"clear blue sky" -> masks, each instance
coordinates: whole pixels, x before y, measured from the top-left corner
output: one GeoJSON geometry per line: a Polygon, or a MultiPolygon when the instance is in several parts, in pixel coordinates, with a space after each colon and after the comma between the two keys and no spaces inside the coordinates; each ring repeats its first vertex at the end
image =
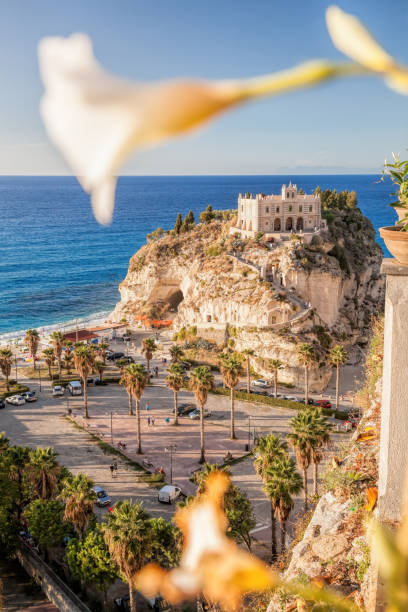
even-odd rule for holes
{"type": "MultiPolygon", "coordinates": [[[[64,174],[69,172],[58,152],[48,143],[38,112],[42,88],[38,73],[36,51],[38,40],[45,35],[67,35],[77,31],[87,32],[93,40],[96,55],[103,65],[112,71],[138,80],[152,80],[177,76],[213,78],[254,76],[285,68],[311,58],[341,58],[329,39],[324,20],[327,3],[319,0],[204,0],[68,0],[3,0],[0,5],[0,71],[2,82],[0,101],[0,174],[64,174]]],[[[233,174],[377,172],[391,151],[404,152],[408,144],[408,99],[387,89],[380,80],[368,78],[326,85],[314,90],[291,94],[253,104],[230,113],[194,135],[133,156],[123,170],[129,174],[233,174]]],[[[403,0],[385,2],[381,0],[342,0],[338,6],[359,16],[393,55],[408,64],[408,3],[403,0]]]]}

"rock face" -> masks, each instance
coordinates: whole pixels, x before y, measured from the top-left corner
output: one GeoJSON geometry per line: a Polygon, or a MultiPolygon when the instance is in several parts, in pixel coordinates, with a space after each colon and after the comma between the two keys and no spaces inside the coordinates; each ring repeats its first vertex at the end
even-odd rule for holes
{"type": "Polygon", "coordinates": [[[330,223],[328,232],[315,236],[308,245],[304,243],[301,236],[277,244],[247,239],[242,240],[230,234],[231,222],[213,221],[199,224],[185,233],[169,232],[159,239],[144,246],[131,258],[127,276],[120,286],[121,299],[111,316],[114,321],[124,319],[134,324],[143,317],[173,319],[173,330],[195,326],[198,334],[210,339],[222,337],[238,350],[252,348],[256,356],[256,370],[262,374],[270,374],[268,359],[279,358],[285,365],[280,377],[282,381],[298,384],[303,380],[303,373],[296,356],[296,345],[300,342],[313,342],[317,359],[310,376],[311,391],[321,390],[328,382],[331,372],[326,359],[327,349],[332,341],[352,346],[366,342],[371,313],[377,312],[383,298],[384,283],[379,274],[381,251],[375,243],[372,225],[355,209],[351,211],[337,211],[330,223]],[[358,233],[358,249],[350,228],[354,224],[358,233]]]}
{"type": "MultiPolygon", "coordinates": [[[[376,325],[366,363],[367,376],[364,389],[360,393],[360,399],[365,405],[363,418],[349,445],[345,448],[343,457],[337,458],[327,470],[321,486],[325,491],[318,502],[300,541],[293,546],[289,564],[283,575],[285,580],[299,580],[303,583],[316,580],[326,588],[332,589],[344,596],[352,596],[360,607],[370,612],[375,610],[377,571],[370,564],[370,541],[366,531],[371,513],[375,510],[378,475],[378,467],[382,362],[382,329],[380,320],[376,325]],[[369,505],[369,499],[374,499],[374,505],[369,505]]],[[[268,608],[268,612],[280,612],[282,608],[280,597],[276,593],[268,608]]],[[[287,609],[294,609],[289,602],[287,609]]]]}

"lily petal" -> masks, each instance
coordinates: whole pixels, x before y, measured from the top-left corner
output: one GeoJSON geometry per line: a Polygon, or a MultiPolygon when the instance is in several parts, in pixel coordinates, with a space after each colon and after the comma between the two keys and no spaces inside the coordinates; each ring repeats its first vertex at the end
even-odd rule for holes
{"type": "Polygon", "coordinates": [[[179,568],[167,571],[154,564],[147,565],[136,576],[134,586],[152,597],[159,592],[171,603],[178,603],[186,599],[190,599],[202,593],[209,601],[219,602],[225,610],[236,610],[244,594],[250,591],[261,591],[276,584],[277,577],[271,569],[252,555],[239,549],[226,535],[227,519],[221,508],[223,496],[229,485],[228,475],[221,472],[215,472],[208,477],[206,492],[176,514],[176,521],[184,536],[184,549],[179,568]]]}
{"type": "Polygon", "coordinates": [[[358,18],[345,12],[338,7],[333,5],[326,10],[326,21],[329,33],[335,46],[346,55],[368,70],[383,75],[389,87],[403,94],[408,94],[408,69],[396,61],[391,55],[387,53],[358,18]]]}
{"type": "Polygon", "coordinates": [[[263,77],[239,81],[226,81],[172,80],[146,84],[137,83],[111,75],[101,67],[94,57],[90,40],[85,34],[75,34],[67,38],[53,37],[43,39],[39,45],[39,64],[45,90],[41,103],[41,112],[49,137],[59,148],[85,190],[90,193],[95,216],[100,223],[110,223],[113,211],[116,175],[121,164],[133,150],[155,144],[197,127],[227,109],[252,98],[279,94],[301,87],[306,87],[354,70],[350,65],[339,65],[323,61],[308,62],[292,69],[263,77]]]}

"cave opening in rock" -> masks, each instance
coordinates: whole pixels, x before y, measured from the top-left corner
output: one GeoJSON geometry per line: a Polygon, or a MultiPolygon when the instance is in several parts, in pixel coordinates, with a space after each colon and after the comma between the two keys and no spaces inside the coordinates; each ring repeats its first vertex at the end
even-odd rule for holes
{"type": "Polygon", "coordinates": [[[166,300],[170,312],[177,312],[178,307],[181,302],[183,301],[184,297],[183,292],[179,289],[176,290],[169,295],[167,296],[166,300]]]}

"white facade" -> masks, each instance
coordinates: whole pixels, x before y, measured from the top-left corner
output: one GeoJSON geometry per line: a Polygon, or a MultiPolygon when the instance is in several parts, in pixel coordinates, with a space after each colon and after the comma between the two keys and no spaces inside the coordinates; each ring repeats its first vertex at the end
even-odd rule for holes
{"type": "Polygon", "coordinates": [[[238,195],[238,219],[233,231],[240,232],[243,237],[254,237],[257,232],[261,232],[267,235],[272,235],[290,233],[314,233],[326,228],[326,221],[321,219],[321,203],[319,194],[315,195],[299,194],[296,186],[290,182],[288,186],[282,185],[281,195],[272,195],[258,194],[254,197],[250,194],[238,195]]]}

